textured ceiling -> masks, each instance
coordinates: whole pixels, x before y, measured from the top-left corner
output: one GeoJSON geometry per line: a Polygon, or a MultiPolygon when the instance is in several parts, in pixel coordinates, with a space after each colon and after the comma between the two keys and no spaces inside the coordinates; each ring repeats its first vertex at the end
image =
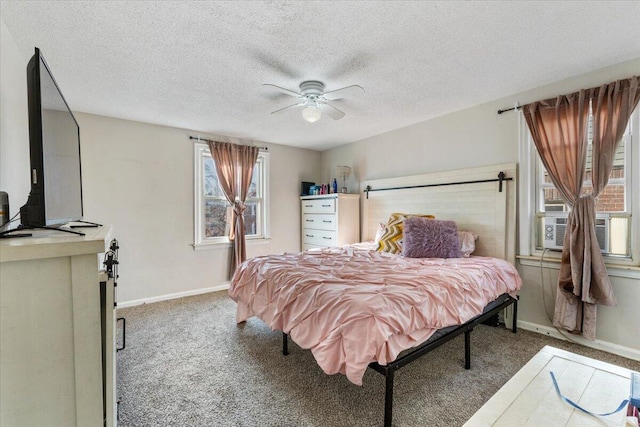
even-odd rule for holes
{"type": "Polygon", "coordinates": [[[36,46],[41,49],[72,110],[237,137],[321,150],[348,143],[606,66],[640,57],[640,1],[609,2],[542,1],[532,2],[445,1],[421,2],[297,2],[83,1],[2,1],[0,13],[26,61],[36,46]],[[265,82],[296,90],[302,80],[322,80],[328,91],[357,83],[365,88],[364,96],[334,102],[347,115],[337,122],[325,116],[313,125],[304,121],[298,109],[275,116],[269,112],[294,103],[295,99],[262,86],[265,82]]]}

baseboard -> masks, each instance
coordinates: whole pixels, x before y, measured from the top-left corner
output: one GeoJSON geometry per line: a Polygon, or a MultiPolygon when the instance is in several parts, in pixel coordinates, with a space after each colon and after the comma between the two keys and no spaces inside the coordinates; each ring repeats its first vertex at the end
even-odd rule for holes
{"type": "Polygon", "coordinates": [[[640,350],[634,349],[604,341],[599,340],[591,341],[578,336],[569,335],[568,337],[561,333],[553,327],[545,326],[529,322],[521,321],[516,322],[519,329],[520,328],[550,336],[559,339],[566,341],[570,341],[588,347],[604,351],[624,357],[634,360],[640,361],[640,350]]]}
{"type": "Polygon", "coordinates": [[[164,295],[141,299],[121,302],[118,302],[118,308],[123,308],[135,306],[179,298],[213,292],[221,291],[229,289],[230,285],[230,282],[225,282],[219,285],[211,287],[195,289],[193,290],[164,295]]]}

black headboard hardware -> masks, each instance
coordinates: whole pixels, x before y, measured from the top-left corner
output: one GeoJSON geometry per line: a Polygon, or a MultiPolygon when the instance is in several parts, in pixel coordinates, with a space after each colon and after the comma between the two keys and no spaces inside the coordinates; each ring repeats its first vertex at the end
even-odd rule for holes
{"type": "Polygon", "coordinates": [[[471,181],[453,182],[445,183],[429,184],[408,186],[374,189],[369,185],[365,188],[366,198],[368,199],[370,191],[383,191],[398,190],[420,188],[443,186],[458,185],[481,183],[494,182],[499,182],[499,192],[502,192],[502,185],[503,181],[510,181],[514,179],[511,177],[506,177],[505,173],[501,171],[496,179],[475,180],[471,181]]]}

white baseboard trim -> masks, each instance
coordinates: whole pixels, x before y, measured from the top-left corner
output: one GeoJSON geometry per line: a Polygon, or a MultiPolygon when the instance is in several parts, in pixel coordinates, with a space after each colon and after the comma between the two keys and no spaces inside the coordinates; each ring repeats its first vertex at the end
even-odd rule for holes
{"type": "Polygon", "coordinates": [[[140,305],[168,300],[190,296],[219,291],[228,290],[230,286],[230,282],[225,282],[219,285],[211,287],[195,289],[193,290],[147,298],[141,299],[122,302],[117,303],[118,308],[123,308],[136,306],[140,305]]]}
{"type": "Polygon", "coordinates": [[[578,336],[569,335],[569,339],[553,327],[546,326],[524,321],[518,321],[516,325],[520,328],[550,336],[561,340],[574,342],[581,345],[592,348],[604,351],[621,356],[634,360],[640,361],[640,350],[635,349],[604,341],[599,340],[591,341],[578,336]]]}

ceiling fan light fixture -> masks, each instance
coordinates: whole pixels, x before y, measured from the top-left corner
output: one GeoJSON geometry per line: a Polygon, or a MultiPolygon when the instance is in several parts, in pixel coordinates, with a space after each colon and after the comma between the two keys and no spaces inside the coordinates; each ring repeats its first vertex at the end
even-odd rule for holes
{"type": "Polygon", "coordinates": [[[308,80],[300,83],[300,92],[293,91],[273,84],[264,83],[263,85],[279,91],[297,99],[297,103],[271,112],[271,114],[280,114],[294,108],[303,108],[302,114],[304,119],[310,123],[314,123],[322,118],[323,113],[333,120],[338,120],[344,117],[345,113],[327,101],[337,100],[364,93],[364,89],[358,85],[352,85],[326,92],[324,90],[324,83],[314,80],[308,80]]]}
{"type": "Polygon", "coordinates": [[[320,110],[317,106],[307,106],[307,107],[303,109],[302,114],[303,118],[307,121],[311,123],[313,123],[317,121],[321,118],[322,114],[320,110]]]}

